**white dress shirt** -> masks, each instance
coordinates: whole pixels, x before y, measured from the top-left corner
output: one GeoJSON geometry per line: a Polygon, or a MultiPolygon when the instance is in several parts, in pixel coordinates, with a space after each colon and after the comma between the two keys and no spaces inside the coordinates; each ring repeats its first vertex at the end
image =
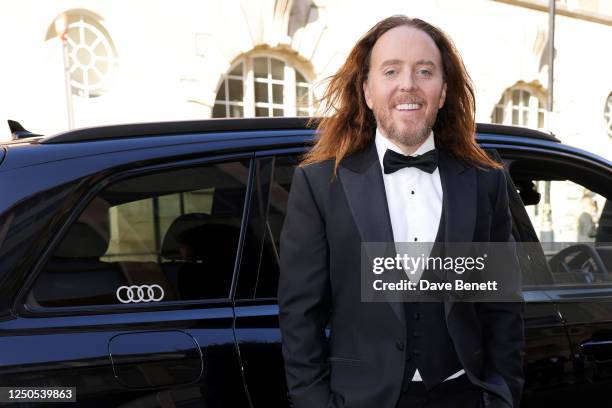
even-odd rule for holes
{"type": "MultiPolygon", "coordinates": [[[[435,242],[441,218],[443,195],[440,176],[438,167],[431,174],[414,167],[406,167],[389,174],[383,174],[383,178],[392,229],[395,242],[435,242]]],[[[375,139],[375,143],[381,167],[383,169],[383,158],[387,149],[405,155],[400,148],[382,134],[377,127],[375,139]]],[[[436,148],[432,130],[424,143],[414,152],[412,156],[420,155],[436,148]]],[[[417,369],[411,381],[423,381],[417,369]]],[[[445,381],[462,375],[465,371],[461,370],[446,379],[445,381]]]]}

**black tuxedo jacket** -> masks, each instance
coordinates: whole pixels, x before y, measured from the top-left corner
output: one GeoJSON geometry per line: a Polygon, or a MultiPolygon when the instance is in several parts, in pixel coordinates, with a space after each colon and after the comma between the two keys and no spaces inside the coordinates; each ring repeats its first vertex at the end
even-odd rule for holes
{"type": "MultiPolygon", "coordinates": [[[[381,168],[373,141],[367,148],[344,159],[339,165],[337,178],[333,177],[333,160],[296,168],[289,197],[287,214],[281,235],[280,272],[278,295],[282,348],[290,397],[295,407],[304,408],[329,407],[394,407],[399,398],[405,362],[406,327],[403,304],[396,302],[360,302],[360,242],[393,242],[393,237],[381,168]]],[[[447,301],[444,305],[447,326],[460,360],[470,380],[511,406],[518,408],[524,379],[522,368],[523,324],[521,303],[476,303],[447,301]]],[[[501,170],[494,169],[485,171],[466,165],[440,149],[439,168],[443,192],[444,240],[449,242],[511,241],[511,222],[505,176],[501,170]]]]}

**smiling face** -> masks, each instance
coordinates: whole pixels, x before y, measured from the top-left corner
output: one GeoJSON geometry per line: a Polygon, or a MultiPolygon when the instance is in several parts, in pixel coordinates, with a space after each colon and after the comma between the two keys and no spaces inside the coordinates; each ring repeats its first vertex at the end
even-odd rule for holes
{"type": "Polygon", "coordinates": [[[407,154],[413,153],[426,139],[435,122],[438,110],[443,106],[446,94],[446,84],[443,78],[443,70],[440,52],[432,38],[421,30],[407,26],[398,26],[384,33],[376,42],[371,53],[368,78],[363,85],[367,105],[373,111],[379,130],[385,136],[396,143],[407,154]]]}

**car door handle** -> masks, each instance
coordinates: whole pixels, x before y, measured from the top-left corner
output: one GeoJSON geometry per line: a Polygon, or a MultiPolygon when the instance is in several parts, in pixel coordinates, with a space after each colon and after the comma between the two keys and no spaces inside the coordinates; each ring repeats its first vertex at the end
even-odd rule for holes
{"type": "Polygon", "coordinates": [[[201,350],[193,337],[186,333],[178,331],[156,331],[119,334],[109,340],[109,354],[111,359],[115,377],[120,384],[128,388],[149,388],[163,386],[192,383],[199,379],[203,371],[203,362],[201,350]]]}

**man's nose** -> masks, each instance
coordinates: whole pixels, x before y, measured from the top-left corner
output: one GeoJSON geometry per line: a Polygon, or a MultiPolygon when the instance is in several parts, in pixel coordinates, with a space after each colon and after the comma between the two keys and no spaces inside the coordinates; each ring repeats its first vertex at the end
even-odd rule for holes
{"type": "Polygon", "coordinates": [[[403,74],[402,74],[400,78],[400,82],[399,86],[401,92],[403,90],[405,91],[409,91],[413,90],[417,88],[417,84],[413,73],[411,72],[407,72],[403,74]]]}

